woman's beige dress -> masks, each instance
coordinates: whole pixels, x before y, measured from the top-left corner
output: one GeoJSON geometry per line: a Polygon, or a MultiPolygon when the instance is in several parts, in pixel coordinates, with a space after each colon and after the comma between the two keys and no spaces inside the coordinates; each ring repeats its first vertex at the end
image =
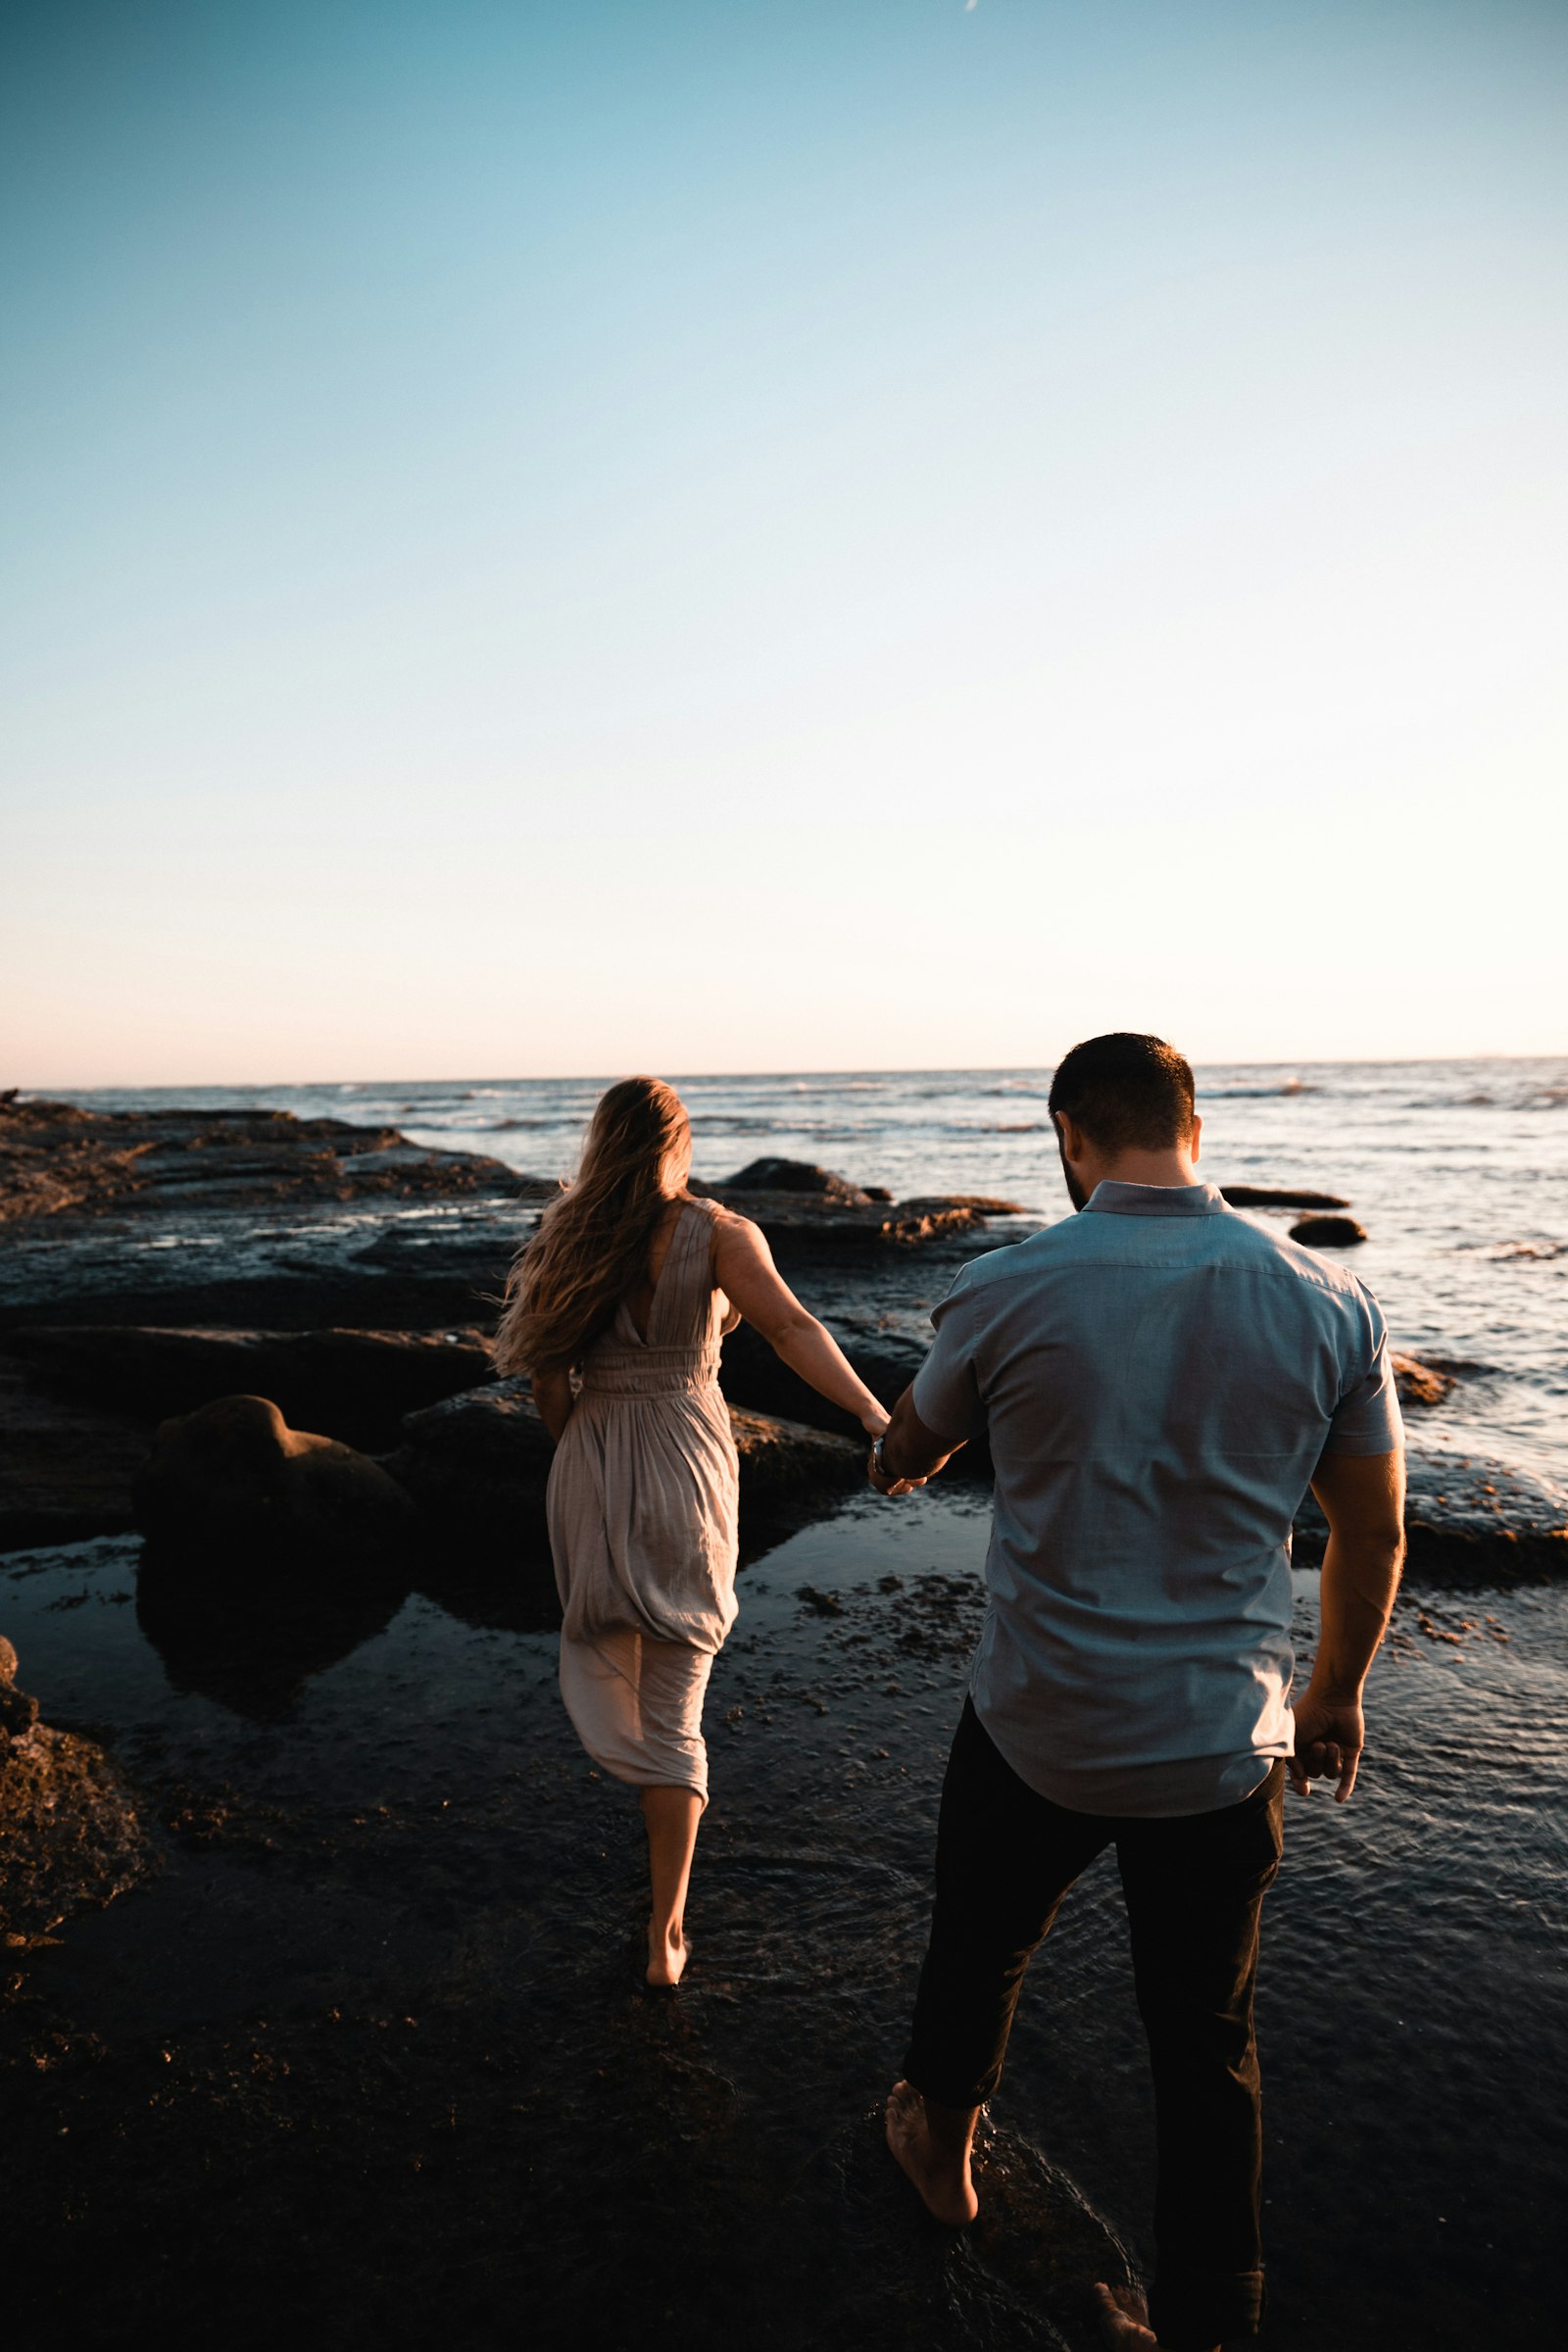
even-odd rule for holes
{"type": "Polygon", "coordinates": [[[586,1750],[606,1771],[631,1784],[689,1787],[707,1801],[707,1756],[701,1729],[703,1699],[711,1664],[736,1615],[737,1461],[726,1406],[717,1385],[719,1344],[727,1303],[710,1271],[714,1208],[698,1200],[683,1206],[654,1290],[647,1339],[640,1336],[625,1303],[583,1359],[581,1390],[553,1463],[546,1499],[553,1555],[564,1613],[560,1679],[564,1703],[586,1750]]]}

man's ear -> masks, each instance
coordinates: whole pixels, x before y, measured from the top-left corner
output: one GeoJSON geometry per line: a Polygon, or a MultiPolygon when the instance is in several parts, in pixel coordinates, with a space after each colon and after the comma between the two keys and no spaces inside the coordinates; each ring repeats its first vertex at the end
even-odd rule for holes
{"type": "Polygon", "coordinates": [[[1190,1157],[1195,1164],[1199,1161],[1200,1154],[1200,1142],[1202,1123],[1201,1115],[1195,1113],[1193,1117],[1189,1150],[1190,1157]]]}
{"type": "Polygon", "coordinates": [[[1064,1113],[1054,1112],[1053,1116],[1056,1129],[1059,1148],[1064,1157],[1075,1162],[1083,1156],[1085,1138],[1074,1122],[1064,1113]]]}

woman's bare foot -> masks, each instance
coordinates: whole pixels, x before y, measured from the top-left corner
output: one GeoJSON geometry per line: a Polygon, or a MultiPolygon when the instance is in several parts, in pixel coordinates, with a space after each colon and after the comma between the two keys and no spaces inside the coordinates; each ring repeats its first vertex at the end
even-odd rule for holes
{"type": "Polygon", "coordinates": [[[902,2079],[889,2093],[885,2111],[885,2132],[888,2148],[918,2192],[928,2211],[939,2221],[957,2228],[973,2222],[979,2210],[970,2173],[969,2145],[973,2121],[961,2135],[942,2134],[951,2144],[943,2146],[933,2132],[924,2096],[902,2079]]]}
{"type": "Polygon", "coordinates": [[[646,1975],[648,1984],[668,1989],[678,1984],[689,1958],[689,1945],[679,1926],[662,1933],[650,1922],[648,1933],[649,1957],[646,1975]]]}
{"type": "Polygon", "coordinates": [[[1112,2352],[1148,2352],[1158,2343],[1149,2324],[1147,2301],[1138,2289],[1130,2287],[1112,2288],[1101,2281],[1095,2290],[1100,2302],[1100,2323],[1102,2338],[1112,2352]]]}

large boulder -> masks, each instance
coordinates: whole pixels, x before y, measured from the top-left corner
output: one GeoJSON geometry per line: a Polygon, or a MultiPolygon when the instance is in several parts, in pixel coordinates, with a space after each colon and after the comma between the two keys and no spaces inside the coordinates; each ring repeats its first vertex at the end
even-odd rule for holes
{"type": "Polygon", "coordinates": [[[343,1579],[368,1571],[386,1573],[388,1559],[409,1532],[411,1499],[383,1466],[335,1440],[290,1429],[275,1403],[259,1396],[225,1396],[161,1425],[132,1490],[137,1524],[167,1548],[227,1562],[234,1555],[285,1568],[319,1569],[343,1579]]]}

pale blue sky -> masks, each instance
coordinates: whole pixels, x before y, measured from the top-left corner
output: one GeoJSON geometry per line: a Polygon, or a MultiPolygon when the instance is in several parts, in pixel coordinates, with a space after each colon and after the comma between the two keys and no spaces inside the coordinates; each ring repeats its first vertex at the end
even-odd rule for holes
{"type": "Polygon", "coordinates": [[[1095,1028],[1159,1028],[1204,1058],[1562,1050],[1568,721],[1568,5],[1054,0],[575,1],[55,5],[14,7],[4,36],[1,511],[5,517],[0,1084],[55,1085],[617,1070],[1039,1063],[1095,1028]]]}

